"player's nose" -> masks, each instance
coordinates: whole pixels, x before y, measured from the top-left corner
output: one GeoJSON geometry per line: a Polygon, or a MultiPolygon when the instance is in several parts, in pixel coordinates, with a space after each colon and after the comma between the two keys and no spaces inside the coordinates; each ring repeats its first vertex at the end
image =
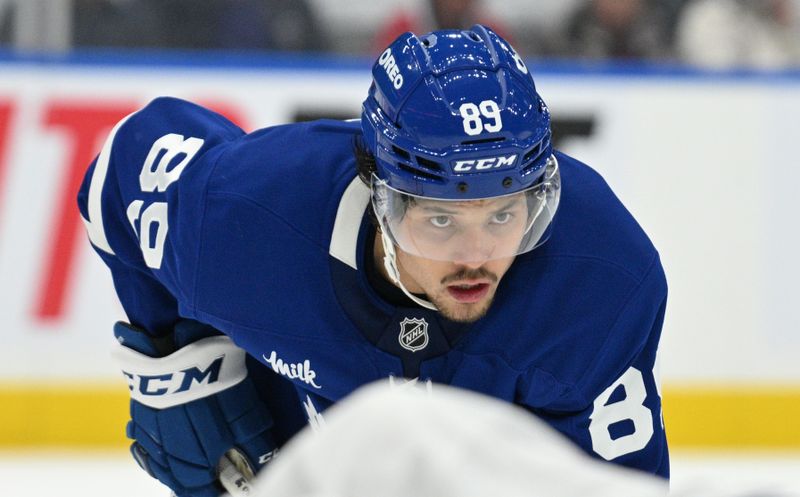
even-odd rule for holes
{"type": "Polygon", "coordinates": [[[472,269],[477,269],[481,267],[485,264],[486,260],[475,260],[473,261],[456,261],[456,264],[465,268],[472,269]]]}
{"type": "Polygon", "coordinates": [[[473,269],[481,267],[486,262],[491,259],[492,254],[494,251],[494,245],[493,241],[479,230],[471,230],[464,233],[455,241],[453,250],[452,261],[458,265],[473,269]]]}

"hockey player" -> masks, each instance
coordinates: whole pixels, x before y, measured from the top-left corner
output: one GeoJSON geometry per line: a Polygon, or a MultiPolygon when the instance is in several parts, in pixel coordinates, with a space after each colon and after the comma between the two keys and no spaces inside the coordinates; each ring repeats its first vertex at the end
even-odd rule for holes
{"type": "Polygon", "coordinates": [[[219,115],[178,99],[160,98],[118,123],[88,171],[78,199],[92,244],[109,268],[130,324],[118,323],[113,330],[121,345],[114,351],[131,386],[130,450],[140,465],[183,497],[218,495],[217,464],[226,453],[258,472],[280,446],[305,424],[324,424],[324,410],[363,384],[388,376],[454,385],[518,404],[553,426],[594,456],[665,477],[669,467],[655,364],[667,290],[657,251],[599,175],[584,164],[552,148],[549,113],[526,66],[510,45],[486,27],[467,30],[402,35],[378,57],[360,122],[321,121],[272,127],[247,134],[219,115]]]}

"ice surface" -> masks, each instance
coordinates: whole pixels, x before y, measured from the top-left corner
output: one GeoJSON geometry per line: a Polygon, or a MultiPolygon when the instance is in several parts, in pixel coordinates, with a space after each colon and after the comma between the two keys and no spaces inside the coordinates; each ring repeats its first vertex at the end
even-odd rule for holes
{"type": "MultiPolygon", "coordinates": [[[[69,452],[58,453],[46,452],[25,452],[18,454],[10,451],[0,452],[0,479],[3,483],[2,496],[22,497],[169,497],[169,491],[138,468],[127,452],[91,453],[69,452]]],[[[678,452],[672,456],[673,470],[672,487],[676,492],[689,488],[697,488],[713,484],[733,489],[759,481],[793,491],[800,495],[800,453],[774,454],[735,454],[692,452],[678,452]]]]}

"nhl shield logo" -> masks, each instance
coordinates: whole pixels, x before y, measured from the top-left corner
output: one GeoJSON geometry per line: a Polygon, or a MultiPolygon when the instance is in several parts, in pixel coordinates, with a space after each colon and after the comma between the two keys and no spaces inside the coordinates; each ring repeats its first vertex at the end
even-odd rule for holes
{"type": "Polygon", "coordinates": [[[416,319],[404,318],[400,325],[400,331],[398,339],[401,346],[409,351],[414,352],[423,349],[427,346],[429,340],[427,331],[428,325],[424,318],[420,319],[416,319]]]}

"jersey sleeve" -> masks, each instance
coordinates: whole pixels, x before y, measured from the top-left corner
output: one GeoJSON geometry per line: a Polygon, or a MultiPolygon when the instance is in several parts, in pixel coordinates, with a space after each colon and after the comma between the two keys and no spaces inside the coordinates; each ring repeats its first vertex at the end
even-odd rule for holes
{"type": "Polygon", "coordinates": [[[627,298],[617,316],[604,344],[589,362],[577,383],[571,386],[564,395],[550,406],[530,409],[596,457],[669,478],[669,455],[663,421],[657,355],[666,304],[667,288],[663,270],[656,253],[649,269],[639,284],[627,298]]]}
{"type": "Polygon", "coordinates": [[[112,129],[99,155],[89,167],[78,195],[78,205],[92,245],[111,271],[116,291],[131,323],[158,334],[168,331],[180,317],[192,317],[194,283],[205,205],[206,185],[220,155],[229,145],[244,135],[243,131],[222,116],[188,102],[172,98],[158,98],[141,110],[126,117],[112,129]]]}

